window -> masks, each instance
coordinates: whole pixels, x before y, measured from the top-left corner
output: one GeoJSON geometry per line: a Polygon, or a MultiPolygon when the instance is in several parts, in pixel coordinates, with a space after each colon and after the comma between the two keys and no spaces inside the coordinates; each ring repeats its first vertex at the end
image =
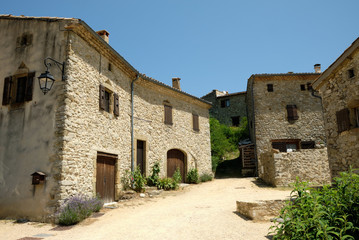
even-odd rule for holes
{"type": "Polygon", "coordinates": [[[292,152],[297,150],[298,148],[299,150],[299,145],[300,139],[283,139],[279,140],[272,140],[272,147],[273,149],[277,149],[281,152],[292,152]]]}
{"type": "Polygon", "coordinates": [[[167,124],[171,125],[173,124],[172,119],[172,106],[166,105],[164,105],[164,123],[167,124]]]}
{"type": "Polygon", "coordinates": [[[354,110],[355,124],[356,124],[355,127],[359,127],[359,107],[355,107],[357,108],[354,108],[354,110]]]}
{"type": "Polygon", "coordinates": [[[138,168],[139,168],[142,175],[143,176],[147,175],[146,174],[146,143],[145,141],[137,140],[137,148],[136,155],[137,153],[136,164],[138,168]]]}
{"type": "Polygon", "coordinates": [[[315,142],[313,141],[302,141],[301,144],[301,149],[314,149],[315,147],[315,142]]]}
{"type": "Polygon", "coordinates": [[[199,131],[199,116],[196,114],[192,114],[193,124],[193,130],[195,131],[199,131]]]}
{"type": "Polygon", "coordinates": [[[105,111],[109,113],[113,111],[113,112],[115,116],[119,116],[119,95],[115,93],[113,93],[104,86],[102,85],[100,85],[100,99],[99,101],[100,109],[105,111]],[[111,103],[113,103],[113,107],[111,107],[111,103]]]}
{"type": "Polygon", "coordinates": [[[293,121],[298,119],[299,118],[297,113],[297,109],[296,105],[288,105],[286,106],[287,112],[287,117],[288,121],[293,121]]]}
{"type": "Polygon", "coordinates": [[[308,91],[312,91],[312,85],[309,81],[307,84],[307,89],[308,91]]]}
{"type": "Polygon", "coordinates": [[[4,85],[3,98],[2,105],[17,105],[32,100],[33,92],[33,81],[35,73],[36,72],[32,72],[32,73],[18,75],[6,77],[4,81],[4,85]]]}
{"type": "Polygon", "coordinates": [[[108,71],[112,71],[112,64],[110,63],[108,63],[108,71]]]}
{"type": "Polygon", "coordinates": [[[305,84],[301,84],[300,87],[301,91],[305,91],[306,89],[305,84]]]}
{"type": "Polygon", "coordinates": [[[267,84],[267,91],[269,92],[273,92],[274,91],[273,86],[273,84],[267,84]]]}
{"type": "Polygon", "coordinates": [[[231,117],[232,121],[232,126],[239,126],[240,120],[240,116],[233,116],[235,117],[231,117]]]}
{"type": "Polygon", "coordinates": [[[355,74],[354,69],[349,69],[348,72],[348,77],[351,78],[355,77],[355,74]]]}
{"type": "Polygon", "coordinates": [[[221,107],[223,108],[231,106],[230,105],[230,100],[228,99],[223,100],[221,102],[221,107]]]}
{"type": "Polygon", "coordinates": [[[340,133],[342,132],[350,129],[350,119],[349,110],[350,109],[346,108],[341,110],[337,112],[336,111],[337,125],[338,129],[338,133],[340,133]]]}

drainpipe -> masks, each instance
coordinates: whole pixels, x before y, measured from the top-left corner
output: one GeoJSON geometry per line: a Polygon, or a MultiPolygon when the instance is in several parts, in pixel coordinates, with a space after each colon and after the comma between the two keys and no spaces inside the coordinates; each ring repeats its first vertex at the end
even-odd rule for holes
{"type": "Polygon", "coordinates": [[[134,167],[134,82],[138,80],[139,78],[139,74],[137,74],[135,79],[131,82],[131,172],[134,172],[135,168],[134,167]]]}

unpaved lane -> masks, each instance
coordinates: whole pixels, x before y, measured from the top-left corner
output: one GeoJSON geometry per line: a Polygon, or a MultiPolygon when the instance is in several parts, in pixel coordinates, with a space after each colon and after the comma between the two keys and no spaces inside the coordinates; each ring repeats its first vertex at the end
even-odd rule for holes
{"type": "Polygon", "coordinates": [[[278,190],[270,188],[256,186],[253,182],[254,178],[236,179],[220,179],[198,185],[192,185],[183,191],[172,194],[151,199],[139,199],[119,204],[121,208],[106,211],[105,215],[95,219],[90,219],[68,230],[62,231],[51,230],[53,226],[46,224],[35,224],[31,223],[21,224],[14,224],[4,221],[0,221],[0,239],[17,239],[25,237],[44,237],[49,240],[62,239],[184,239],[236,239],[255,240],[266,239],[270,222],[253,222],[242,218],[235,213],[237,200],[273,199],[277,199],[289,196],[289,191],[278,190]]]}

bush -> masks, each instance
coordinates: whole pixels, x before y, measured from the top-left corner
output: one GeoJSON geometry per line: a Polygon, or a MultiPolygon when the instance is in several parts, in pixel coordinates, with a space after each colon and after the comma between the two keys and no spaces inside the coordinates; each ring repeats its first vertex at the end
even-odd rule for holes
{"type": "Polygon", "coordinates": [[[213,177],[212,174],[206,173],[202,174],[200,177],[200,181],[203,182],[212,181],[213,177]]]}
{"type": "Polygon", "coordinates": [[[160,166],[159,162],[155,162],[152,168],[152,174],[151,176],[147,178],[147,182],[148,186],[157,186],[160,178],[159,179],[160,166]]]}
{"type": "Polygon", "coordinates": [[[75,196],[70,198],[66,200],[63,206],[62,206],[57,214],[58,221],[60,225],[74,225],[88,217],[94,212],[98,212],[103,206],[103,201],[98,197],[92,198],[88,198],[81,195],[75,196]]]}
{"type": "Polygon", "coordinates": [[[182,177],[180,171],[180,170],[178,167],[174,173],[172,179],[173,177],[174,182],[178,184],[182,182],[182,177]]]}
{"type": "Polygon", "coordinates": [[[359,175],[355,174],[350,170],[349,173],[341,173],[340,178],[335,178],[332,186],[325,186],[321,189],[312,189],[308,187],[308,183],[296,181],[292,195],[295,199],[291,202],[288,202],[284,208],[280,211],[280,217],[285,221],[282,223],[278,223],[273,227],[275,235],[273,239],[359,239],[359,175]]]}
{"type": "Polygon", "coordinates": [[[160,189],[162,189],[166,191],[170,190],[174,190],[178,188],[178,183],[177,183],[171,178],[163,178],[159,180],[157,187],[160,189]]]}
{"type": "Polygon", "coordinates": [[[191,168],[187,174],[186,179],[187,177],[187,182],[190,183],[198,184],[199,182],[199,177],[198,170],[194,168],[192,170],[191,168]]]}
{"type": "Polygon", "coordinates": [[[123,190],[127,190],[131,189],[132,181],[132,176],[131,171],[127,170],[125,170],[125,172],[121,178],[121,182],[122,184],[123,190]]]}
{"type": "Polygon", "coordinates": [[[132,175],[133,183],[133,189],[137,192],[142,192],[146,189],[144,189],[146,182],[146,178],[142,176],[141,171],[138,165],[137,167],[133,173],[132,175]]]}

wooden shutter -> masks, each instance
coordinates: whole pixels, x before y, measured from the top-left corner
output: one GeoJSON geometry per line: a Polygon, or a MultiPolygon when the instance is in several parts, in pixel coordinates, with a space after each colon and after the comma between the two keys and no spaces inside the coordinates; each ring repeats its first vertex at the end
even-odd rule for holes
{"type": "Polygon", "coordinates": [[[199,131],[199,116],[195,114],[193,114],[193,130],[198,131],[199,131]]]}
{"type": "Polygon", "coordinates": [[[164,105],[165,117],[165,124],[172,124],[172,107],[167,105],[164,105]]]}
{"type": "Polygon", "coordinates": [[[350,109],[346,108],[341,110],[337,112],[336,113],[338,129],[338,133],[340,133],[342,132],[350,129],[350,123],[349,110],[350,109]]]}
{"type": "Polygon", "coordinates": [[[105,87],[102,85],[100,85],[99,90],[99,103],[100,109],[104,110],[106,106],[105,99],[105,87]]]}
{"type": "Polygon", "coordinates": [[[297,109],[296,105],[287,105],[287,114],[288,120],[297,120],[299,118],[297,113],[297,109]]]}
{"type": "Polygon", "coordinates": [[[113,111],[115,116],[119,116],[119,98],[118,94],[114,93],[114,111],[113,111]]]}
{"type": "Polygon", "coordinates": [[[6,77],[4,80],[4,87],[3,96],[2,105],[8,105],[10,103],[11,95],[11,89],[12,77],[10,76],[11,77],[6,77]]]}
{"type": "Polygon", "coordinates": [[[27,82],[26,82],[25,99],[23,100],[27,101],[31,101],[33,97],[33,81],[35,74],[35,72],[32,72],[28,74],[27,82]]]}

